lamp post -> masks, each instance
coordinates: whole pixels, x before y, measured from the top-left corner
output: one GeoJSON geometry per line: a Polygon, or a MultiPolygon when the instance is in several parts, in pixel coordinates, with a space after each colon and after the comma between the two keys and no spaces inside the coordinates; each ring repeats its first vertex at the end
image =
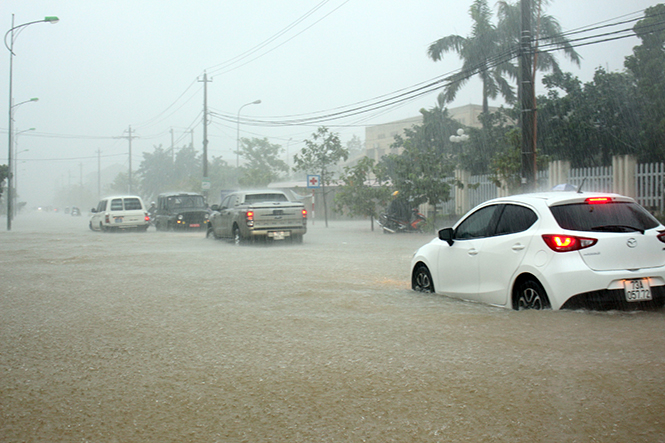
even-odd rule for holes
{"type": "Polygon", "coordinates": [[[9,89],[9,103],[8,144],[8,166],[7,189],[7,231],[11,230],[12,210],[12,127],[13,117],[12,113],[14,108],[13,101],[13,67],[14,43],[16,38],[15,31],[33,24],[42,23],[49,23],[54,24],[59,21],[58,17],[52,16],[48,16],[41,20],[24,23],[14,27],[14,14],[12,14],[12,26],[7,32],[4,37],[4,43],[10,54],[9,89]],[[10,36],[9,45],[7,41],[7,36],[10,36]]]}
{"type": "Polygon", "coordinates": [[[245,107],[254,104],[260,104],[262,100],[257,100],[243,105],[239,108],[237,116],[237,162],[236,166],[238,169],[239,165],[239,149],[240,141],[239,134],[240,120],[239,122],[240,114],[241,110],[245,107]]]}
{"type": "Polygon", "coordinates": [[[14,198],[13,206],[14,212],[13,216],[16,216],[18,213],[17,203],[18,191],[18,154],[30,151],[27,148],[18,152],[18,136],[23,133],[36,130],[33,128],[29,128],[29,129],[16,132],[14,139],[14,165],[13,178],[14,180],[13,193],[12,197],[14,198]]]}

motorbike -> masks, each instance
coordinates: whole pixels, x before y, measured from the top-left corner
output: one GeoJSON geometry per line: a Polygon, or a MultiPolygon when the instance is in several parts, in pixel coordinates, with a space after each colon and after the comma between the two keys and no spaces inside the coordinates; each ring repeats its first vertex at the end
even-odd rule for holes
{"type": "Polygon", "coordinates": [[[422,226],[426,221],[426,217],[416,209],[413,209],[412,211],[410,220],[401,219],[387,213],[380,214],[377,222],[382,229],[384,233],[417,232],[422,232],[422,226]]]}

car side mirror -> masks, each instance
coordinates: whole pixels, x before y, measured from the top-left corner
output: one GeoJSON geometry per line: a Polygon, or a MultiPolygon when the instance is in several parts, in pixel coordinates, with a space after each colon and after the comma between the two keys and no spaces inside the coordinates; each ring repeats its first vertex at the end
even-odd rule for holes
{"type": "Polygon", "coordinates": [[[96,211],[97,213],[96,208],[92,208],[91,211],[91,213],[96,213],[96,211]]]}
{"type": "Polygon", "coordinates": [[[452,228],[445,228],[440,230],[439,230],[438,234],[440,240],[445,241],[451,246],[454,244],[453,237],[454,232],[452,228]]]}

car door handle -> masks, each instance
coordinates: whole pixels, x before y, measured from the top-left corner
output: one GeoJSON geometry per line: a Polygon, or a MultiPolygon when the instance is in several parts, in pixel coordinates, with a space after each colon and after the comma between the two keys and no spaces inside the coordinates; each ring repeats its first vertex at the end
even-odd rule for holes
{"type": "Polygon", "coordinates": [[[468,252],[468,255],[473,256],[477,255],[478,253],[478,249],[477,251],[474,247],[474,249],[470,249],[468,252]]]}
{"type": "Polygon", "coordinates": [[[520,251],[524,249],[525,249],[525,245],[519,244],[520,243],[513,245],[512,248],[513,251],[520,251]]]}

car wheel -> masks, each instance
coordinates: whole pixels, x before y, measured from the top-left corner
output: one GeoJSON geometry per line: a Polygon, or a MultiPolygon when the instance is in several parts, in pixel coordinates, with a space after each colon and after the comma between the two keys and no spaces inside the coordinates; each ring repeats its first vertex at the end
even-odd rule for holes
{"type": "Polygon", "coordinates": [[[527,279],[520,284],[516,290],[514,308],[518,310],[532,309],[537,310],[549,309],[551,307],[548,298],[542,285],[537,281],[533,279],[527,279]]]}
{"type": "Polygon", "coordinates": [[[431,293],[435,292],[433,283],[431,275],[429,270],[427,266],[421,263],[416,268],[412,276],[412,289],[416,291],[422,292],[431,293]]]}
{"type": "Polygon", "coordinates": [[[242,235],[240,231],[238,226],[234,226],[233,233],[233,237],[235,245],[241,245],[245,243],[245,240],[242,235]]]}
{"type": "Polygon", "coordinates": [[[92,224],[92,222],[89,222],[89,229],[94,231],[92,224]]]}
{"type": "Polygon", "coordinates": [[[217,235],[216,235],[214,230],[212,226],[208,226],[206,233],[206,238],[211,239],[218,239],[217,235]]]}

